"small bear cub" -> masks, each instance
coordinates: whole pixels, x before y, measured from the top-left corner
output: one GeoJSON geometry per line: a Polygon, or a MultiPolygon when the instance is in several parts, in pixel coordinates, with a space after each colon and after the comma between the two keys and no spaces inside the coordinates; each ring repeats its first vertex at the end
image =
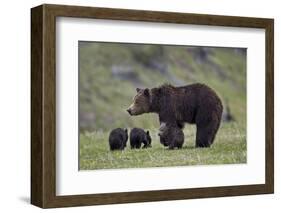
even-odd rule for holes
{"type": "Polygon", "coordinates": [[[128,138],[128,133],[127,129],[117,128],[110,132],[109,139],[109,143],[110,149],[111,151],[116,150],[123,150],[125,149],[128,138]]]}
{"type": "Polygon", "coordinates": [[[148,130],[146,133],[143,129],[139,128],[133,128],[130,133],[130,143],[131,149],[135,149],[133,148],[140,149],[143,142],[143,144],[144,144],[142,148],[146,148],[151,147],[151,137],[148,130]]]}
{"type": "Polygon", "coordinates": [[[184,141],[184,134],[181,128],[177,127],[179,126],[168,125],[165,123],[161,123],[159,130],[158,136],[160,137],[160,143],[164,145],[164,146],[168,146],[169,149],[174,149],[176,146],[178,149],[182,148],[184,141]]]}

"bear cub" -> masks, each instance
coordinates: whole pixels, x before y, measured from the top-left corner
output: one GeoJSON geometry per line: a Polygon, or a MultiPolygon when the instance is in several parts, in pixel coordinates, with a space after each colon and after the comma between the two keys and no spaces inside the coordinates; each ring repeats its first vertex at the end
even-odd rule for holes
{"type": "Polygon", "coordinates": [[[109,143],[110,149],[111,151],[116,150],[123,150],[125,149],[128,138],[128,133],[127,129],[117,128],[110,132],[109,139],[109,143]]]}
{"type": "Polygon", "coordinates": [[[146,148],[151,147],[151,137],[148,130],[146,133],[143,129],[139,128],[133,128],[130,133],[130,143],[131,149],[137,148],[135,149],[137,149],[141,148],[142,143],[143,145],[143,147],[142,148],[146,148]]]}
{"type": "Polygon", "coordinates": [[[164,146],[168,146],[169,149],[174,149],[176,146],[178,149],[182,148],[184,141],[184,134],[182,130],[182,129],[177,126],[168,125],[165,123],[161,123],[159,130],[158,136],[160,137],[160,143],[164,145],[164,146]]]}

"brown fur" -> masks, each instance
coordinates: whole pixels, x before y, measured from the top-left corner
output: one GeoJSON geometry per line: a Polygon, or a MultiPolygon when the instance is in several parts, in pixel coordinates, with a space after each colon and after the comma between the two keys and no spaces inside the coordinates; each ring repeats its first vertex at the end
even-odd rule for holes
{"type": "Polygon", "coordinates": [[[177,126],[174,126],[166,125],[166,123],[161,123],[158,134],[160,138],[160,143],[164,145],[169,147],[169,149],[174,149],[176,146],[178,149],[182,148],[184,141],[184,134],[182,129],[177,126]]]}
{"type": "Polygon", "coordinates": [[[137,89],[137,94],[134,98],[133,103],[127,111],[132,115],[140,115],[144,113],[157,113],[159,116],[159,121],[171,125],[176,125],[181,128],[183,128],[185,123],[196,124],[197,128],[196,139],[196,147],[208,147],[213,143],[216,134],[220,125],[223,108],[220,98],[217,95],[214,90],[203,84],[198,83],[180,87],[175,87],[171,85],[164,85],[156,88],[148,89],[137,89]]]}
{"type": "Polygon", "coordinates": [[[136,149],[142,148],[141,147],[142,143],[143,145],[142,149],[143,148],[146,148],[151,147],[151,137],[148,130],[145,132],[143,129],[139,128],[133,128],[130,132],[130,143],[131,149],[137,148],[136,149]]]}
{"type": "Polygon", "coordinates": [[[109,146],[111,151],[118,150],[124,150],[124,147],[125,149],[128,138],[128,133],[127,129],[117,128],[110,132],[109,139],[109,146]]]}

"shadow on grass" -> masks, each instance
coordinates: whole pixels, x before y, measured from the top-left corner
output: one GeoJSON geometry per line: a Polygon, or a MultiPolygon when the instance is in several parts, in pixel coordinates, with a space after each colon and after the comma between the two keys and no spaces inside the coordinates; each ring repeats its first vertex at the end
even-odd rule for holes
{"type": "Polygon", "coordinates": [[[187,149],[189,150],[198,149],[194,146],[183,146],[182,149],[187,149]]]}
{"type": "Polygon", "coordinates": [[[169,151],[184,150],[190,150],[199,149],[199,148],[194,147],[196,146],[183,146],[182,148],[178,148],[170,149],[167,147],[163,147],[163,149],[169,151]]]}

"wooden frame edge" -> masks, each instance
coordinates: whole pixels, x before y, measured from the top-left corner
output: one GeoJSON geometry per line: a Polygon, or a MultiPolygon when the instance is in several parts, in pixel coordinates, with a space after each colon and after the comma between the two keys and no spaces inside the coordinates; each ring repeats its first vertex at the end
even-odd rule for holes
{"type": "Polygon", "coordinates": [[[266,81],[266,113],[265,119],[266,127],[266,135],[265,139],[266,143],[266,169],[265,167],[266,173],[266,184],[270,193],[274,193],[274,19],[269,20],[265,29],[266,48],[265,52],[266,52],[266,81]]]}
{"type": "Polygon", "coordinates": [[[242,190],[240,186],[229,186],[201,188],[189,189],[164,190],[152,191],[127,192],[115,193],[99,194],[79,195],[59,196],[53,197],[55,198],[44,207],[46,208],[50,208],[71,207],[93,205],[103,205],[116,204],[129,203],[150,202],[165,201],[176,200],[206,198],[222,197],[237,196],[241,196],[263,194],[268,194],[272,193],[268,188],[266,184],[262,184],[258,185],[249,185],[243,186],[242,190]]]}
{"type": "Polygon", "coordinates": [[[31,203],[37,206],[43,207],[44,198],[43,193],[43,173],[42,160],[43,154],[42,143],[43,145],[42,136],[42,76],[42,70],[43,56],[42,58],[43,46],[43,7],[39,6],[32,9],[31,12],[31,203]]]}
{"type": "Polygon", "coordinates": [[[31,203],[42,208],[109,204],[124,203],[157,201],[229,196],[260,194],[274,193],[274,113],[273,109],[274,103],[274,20],[272,19],[226,16],[198,14],[175,13],[167,12],[118,9],[83,7],[60,5],[52,5],[46,4],[31,9],[31,203]],[[266,183],[258,185],[234,186],[229,186],[187,189],[113,193],[101,194],[56,196],[55,131],[56,104],[55,95],[56,84],[55,71],[55,23],[58,16],[120,20],[158,22],[171,23],[222,26],[264,28],[266,32],[266,142],[266,183]]]}

